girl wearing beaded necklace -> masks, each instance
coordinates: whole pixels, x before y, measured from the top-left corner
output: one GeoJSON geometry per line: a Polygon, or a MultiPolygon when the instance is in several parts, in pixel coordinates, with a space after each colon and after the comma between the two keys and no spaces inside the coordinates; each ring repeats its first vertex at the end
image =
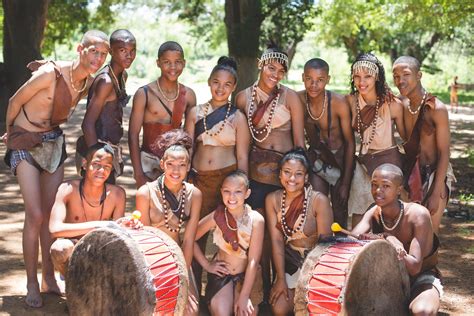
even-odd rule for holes
{"type": "MultiPolygon", "coordinates": [[[[147,183],[139,188],[136,195],[136,209],[140,211],[142,215],[141,220],[144,226],[154,226],[165,232],[181,246],[189,272],[190,271],[193,254],[194,241],[200,212],[202,199],[200,190],[193,185],[185,181],[190,167],[190,158],[189,151],[192,145],[192,140],[183,130],[172,130],[160,136],[154,145],[164,152],[160,162],[161,167],[164,172],[157,180],[147,183]]],[[[189,309],[193,313],[197,310],[196,289],[194,284],[190,284],[191,291],[189,309]]]]}
{"type": "Polygon", "coordinates": [[[262,301],[261,276],[259,271],[259,262],[262,251],[263,242],[264,222],[263,216],[245,204],[245,200],[250,194],[248,177],[242,170],[235,170],[224,179],[221,189],[222,199],[224,204],[201,220],[197,229],[196,240],[213,230],[213,242],[218,246],[218,251],[212,260],[208,261],[196,242],[195,247],[195,258],[205,269],[208,273],[208,280],[206,290],[206,298],[212,315],[258,315],[258,304],[262,301]]]}
{"type": "Polygon", "coordinates": [[[367,208],[373,201],[370,192],[370,177],[373,170],[382,163],[389,162],[401,165],[401,158],[397,148],[394,133],[394,126],[396,126],[398,133],[402,139],[405,139],[405,131],[403,117],[403,107],[400,100],[395,97],[386,83],[384,67],[380,61],[371,53],[364,53],[357,57],[351,68],[351,94],[347,96],[352,111],[352,127],[358,136],[359,146],[359,161],[364,164],[365,168],[356,163],[349,201],[349,211],[352,215],[352,223],[353,227],[359,222],[367,208]]]}
{"type": "MultiPolygon", "coordinates": [[[[194,153],[192,163],[193,172],[192,179],[195,186],[200,189],[203,195],[203,200],[200,218],[204,217],[215,209],[221,202],[220,187],[225,177],[237,168],[248,173],[248,155],[250,140],[250,134],[246,122],[245,115],[234,106],[229,99],[237,84],[237,66],[235,61],[228,57],[222,56],[212,70],[208,80],[211,94],[211,99],[207,102],[192,108],[187,115],[185,129],[195,141],[194,153]]],[[[195,265],[193,269],[196,279],[201,280],[201,266],[195,265]]],[[[203,252],[205,251],[207,235],[198,242],[203,252]]]]}
{"type": "Polygon", "coordinates": [[[265,195],[279,188],[280,184],[278,178],[278,163],[284,153],[296,147],[304,147],[304,115],[301,103],[295,91],[280,84],[288,70],[288,55],[275,47],[270,47],[262,55],[258,62],[259,72],[259,78],[252,86],[237,94],[236,99],[237,107],[247,115],[247,121],[252,137],[252,147],[249,160],[253,162],[249,167],[250,185],[252,192],[248,203],[256,209],[263,209],[265,195]]]}
{"type": "Polygon", "coordinates": [[[301,267],[308,251],[312,249],[321,237],[332,235],[330,227],[333,220],[332,210],[329,203],[329,199],[324,194],[314,191],[308,183],[308,177],[309,163],[302,149],[288,152],[281,161],[280,178],[283,189],[270,193],[266,198],[266,220],[272,243],[272,256],[277,276],[270,295],[270,302],[272,306],[272,310],[275,315],[285,315],[293,310],[294,291],[301,267]]]}

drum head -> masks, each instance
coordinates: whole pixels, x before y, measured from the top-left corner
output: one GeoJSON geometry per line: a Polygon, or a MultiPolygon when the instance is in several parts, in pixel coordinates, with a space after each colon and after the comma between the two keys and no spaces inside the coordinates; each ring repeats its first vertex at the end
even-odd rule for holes
{"type": "Polygon", "coordinates": [[[363,248],[357,256],[351,267],[345,290],[344,305],[345,311],[347,315],[382,315],[386,316],[393,315],[408,315],[408,310],[410,289],[409,277],[404,262],[397,259],[397,255],[393,246],[388,242],[384,240],[377,240],[370,243],[363,248]]]}

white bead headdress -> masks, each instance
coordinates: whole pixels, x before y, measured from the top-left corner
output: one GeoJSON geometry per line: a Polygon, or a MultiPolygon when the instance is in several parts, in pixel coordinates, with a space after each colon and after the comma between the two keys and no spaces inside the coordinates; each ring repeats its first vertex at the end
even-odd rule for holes
{"type": "Polygon", "coordinates": [[[269,64],[267,63],[277,62],[283,65],[284,65],[286,69],[288,66],[289,60],[288,62],[288,57],[286,54],[279,52],[265,52],[265,54],[264,52],[259,60],[258,58],[258,66],[260,70],[263,66],[269,64]]]}
{"type": "Polygon", "coordinates": [[[363,69],[365,69],[369,74],[377,79],[379,71],[378,66],[374,63],[370,61],[362,60],[364,61],[358,61],[354,63],[352,68],[353,72],[353,76],[359,72],[363,69]]]}

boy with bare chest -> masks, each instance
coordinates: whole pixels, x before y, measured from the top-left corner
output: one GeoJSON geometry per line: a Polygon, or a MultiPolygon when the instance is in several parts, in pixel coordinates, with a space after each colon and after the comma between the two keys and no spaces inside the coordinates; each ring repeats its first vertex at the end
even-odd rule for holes
{"type": "Polygon", "coordinates": [[[162,172],[160,168],[160,158],[151,146],[159,136],[173,129],[180,128],[184,116],[188,109],[196,105],[196,96],[192,89],[179,83],[178,79],[184,69],[186,63],[182,47],[176,42],[169,41],[162,44],[158,51],[157,65],[161,71],[160,78],[144,86],[137,91],[134,97],[129,129],[129,147],[137,189],[147,182],[155,180],[162,172]],[[143,141],[140,149],[139,142],[139,134],[143,127],[143,141]]]}
{"type": "Polygon", "coordinates": [[[6,141],[8,149],[5,161],[17,177],[25,205],[25,220],[23,234],[23,252],[27,274],[27,290],[26,303],[32,307],[42,307],[42,302],[37,275],[38,255],[40,242],[42,250],[42,291],[59,293],[49,252],[51,239],[48,228],[49,217],[57,189],[63,179],[64,169],[63,163],[66,158],[64,135],[59,125],[66,121],[82,96],[86,93],[90,84],[88,79],[89,75],[96,72],[103,65],[109,50],[108,37],[102,31],[88,31],[84,35],[80,43],[77,47],[78,59],[71,61],[61,61],[55,62],[37,61],[29,64],[29,68],[35,71],[32,76],[10,99],[6,118],[7,134],[3,137],[6,141]]]}

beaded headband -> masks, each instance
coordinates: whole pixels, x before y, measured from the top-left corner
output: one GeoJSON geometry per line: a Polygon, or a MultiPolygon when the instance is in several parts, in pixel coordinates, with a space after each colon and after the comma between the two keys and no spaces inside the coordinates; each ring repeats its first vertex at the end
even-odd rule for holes
{"type": "Polygon", "coordinates": [[[376,78],[378,78],[378,75],[379,71],[378,66],[374,63],[370,61],[364,61],[366,60],[362,61],[358,61],[354,63],[352,67],[353,71],[353,75],[358,73],[359,72],[363,69],[364,69],[372,76],[376,78]]]}
{"type": "Polygon", "coordinates": [[[260,70],[263,66],[273,62],[277,62],[281,64],[286,68],[288,67],[288,56],[283,53],[279,52],[265,52],[265,54],[264,52],[259,60],[258,58],[258,66],[260,70]]]}

